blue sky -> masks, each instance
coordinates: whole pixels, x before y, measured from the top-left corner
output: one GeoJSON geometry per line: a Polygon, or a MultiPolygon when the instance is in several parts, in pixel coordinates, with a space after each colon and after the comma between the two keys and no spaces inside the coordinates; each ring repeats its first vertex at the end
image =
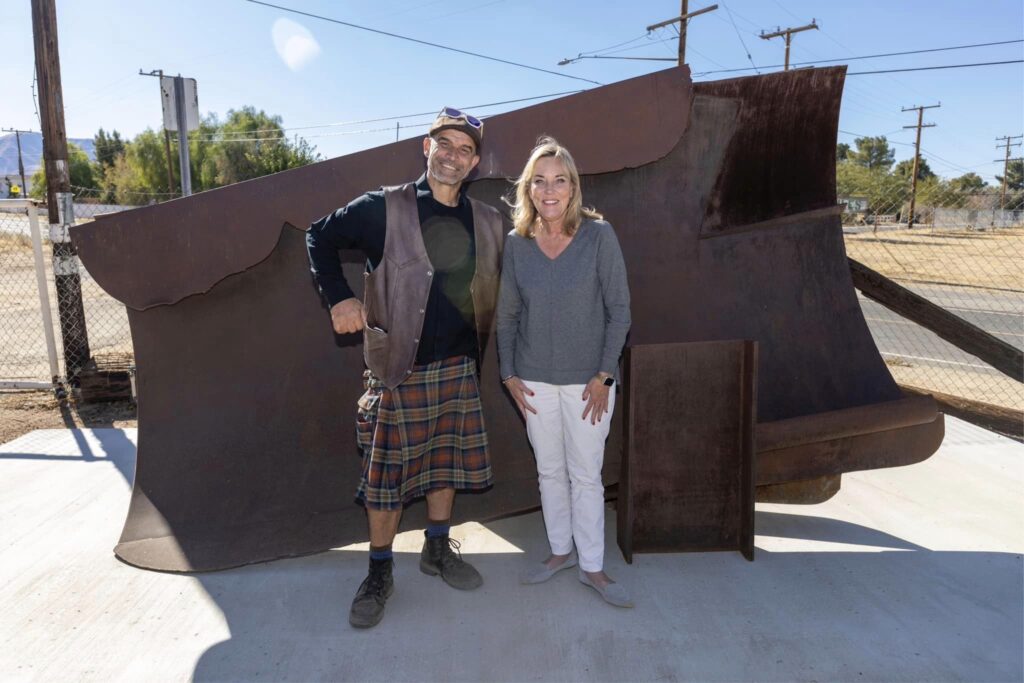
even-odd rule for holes
{"type": "MultiPolygon", "coordinates": [[[[161,123],[157,80],[136,75],[157,68],[198,79],[200,110],[220,113],[249,104],[281,116],[290,135],[301,134],[327,159],[395,140],[395,122],[324,125],[434,111],[445,105],[464,107],[596,87],[590,83],[456,54],[237,0],[180,0],[173,4],[119,0],[57,1],[67,131],[70,137],[91,137],[100,126],[130,136],[161,123]]],[[[645,36],[645,26],[679,14],[679,0],[605,1],[479,0],[474,4],[439,0],[276,0],[276,4],[608,84],[667,67],[667,62],[588,59],[560,68],[559,59],[627,42],[619,56],[674,57],[677,46],[671,27],[645,36]]],[[[860,0],[853,2],[794,0],[728,0],[715,11],[690,21],[687,58],[698,80],[722,79],[733,74],[699,74],[717,69],[750,67],[752,62],[766,72],[783,61],[783,40],[760,40],[760,30],[807,24],[814,17],[822,29],[795,35],[791,61],[799,62],[1019,39],[1024,38],[1024,4],[1017,0],[987,0],[971,3],[936,0],[860,0]]],[[[848,77],[838,141],[852,143],[855,134],[886,135],[894,144],[898,160],[912,156],[914,114],[900,112],[903,107],[941,102],[943,107],[927,111],[922,146],[933,171],[950,178],[972,170],[991,182],[1002,170],[995,138],[1024,133],[1024,63],[976,68],[848,77]]],[[[0,102],[0,127],[39,130],[31,89],[34,64],[29,0],[6,1],[0,35],[5,52],[0,69],[5,94],[0,102]]],[[[851,61],[850,71],[1011,60],[1024,58],[1024,42],[1000,46],[851,61]]],[[[402,119],[401,137],[423,135],[430,115],[402,119]]],[[[528,103],[478,107],[474,113],[493,115],[528,103]]],[[[712,3],[691,0],[691,11],[712,3]]]]}

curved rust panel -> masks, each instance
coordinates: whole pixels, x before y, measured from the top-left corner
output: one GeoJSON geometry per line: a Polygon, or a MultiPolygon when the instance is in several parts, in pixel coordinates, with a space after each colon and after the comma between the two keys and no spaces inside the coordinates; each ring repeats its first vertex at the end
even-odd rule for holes
{"type": "MultiPolygon", "coordinates": [[[[100,217],[94,222],[71,228],[72,238],[85,267],[105,291],[134,310],[175,303],[188,296],[205,293],[222,279],[257,264],[271,253],[284,223],[302,228],[367,190],[416,178],[424,169],[420,137],[153,206],[100,217]]],[[[573,150],[582,173],[605,173],[643,165],[664,156],[676,145],[687,123],[690,86],[689,67],[679,67],[488,118],[482,157],[474,178],[507,178],[517,176],[540,133],[552,134],[573,150]]]]}
{"type": "Polygon", "coordinates": [[[830,136],[831,144],[825,144],[824,131],[836,131],[846,68],[842,66],[822,69],[805,69],[762,76],[701,83],[695,86],[695,95],[741,99],[743,103],[737,134],[729,144],[722,173],[717,179],[714,197],[706,206],[703,233],[713,233],[724,229],[820,208],[836,206],[834,132],[830,136]]]}
{"type": "MultiPolygon", "coordinates": [[[[488,120],[489,177],[472,182],[470,194],[497,207],[539,132],[557,134],[581,160],[585,196],[615,225],[626,261],[634,305],[630,344],[747,339],[759,341],[758,417],[785,431],[781,444],[799,444],[758,454],[757,483],[801,480],[859,469],[907,464],[926,458],[941,442],[943,423],[920,404],[902,427],[873,408],[903,398],[875,348],[854,293],[835,204],[833,159],[842,68],[788,72],[689,87],[687,72],[674,69],[488,120]],[[856,416],[853,432],[844,419],[856,416]],[[789,115],[799,103],[802,117],[789,115]]],[[[73,233],[91,273],[128,305],[138,368],[139,422],[138,466],[129,516],[116,553],[131,564],[172,571],[215,569],[326,549],[365,538],[364,516],[352,501],[359,469],[352,425],[363,365],[358,336],[335,337],[308,271],[303,240],[301,227],[372,186],[409,179],[420,172],[419,141],[411,140],[82,226],[73,233]]],[[[499,382],[493,342],[483,358],[481,389],[497,484],[488,493],[458,496],[456,518],[484,520],[538,505],[535,468],[521,421],[499,382]]],[[[615,413],[605,458],[605,483],[617,482],[623,437],[622,412],[615,413]]],[[[360,286],[361,257],[347,254],[346,276],[360,286]]],[[[407,526],[422,525],[424,512],[419,505],[406,514],[407,526]]]]}

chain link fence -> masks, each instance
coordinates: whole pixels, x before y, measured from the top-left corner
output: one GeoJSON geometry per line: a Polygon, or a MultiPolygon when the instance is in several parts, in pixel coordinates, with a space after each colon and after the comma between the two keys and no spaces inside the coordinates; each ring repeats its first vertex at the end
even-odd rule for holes
{"type": "MultiPolygon", "coordinates": [[[[840,175],[839,202],[844,205],[843,226],[847,255],[1018,349],[1024,347],[1024,191],[983,188],[967,190],[950,182],[933,180],[920,183],[915,196],[907,179],[886,175],[861,183],[844,182],[840,175]]],[[[924,328],[863,297],[860,302],[877,345],[898,383],[1017,410],[1024,410],[1024,384],[955,347],[924,328]]]]}
{"type": "MultiPolygon", "coordinates": [[[[103,291],[77,258],[56,258],[69,247],[51,242],[46,207],[25,201],[0,200],[0,384],[9,387],[29,387],[52,385],[58,380],[75,385],[80,374],[88,368],[131,368],[134,362],[126,308],[103,291]],[[38,251],[34,248],[31,225],[34,218],[39,228],[38,251]],[[47,336],[56,356],[56,368],[51,365],[47,336]],[[40,298],[40,279],[46,296],[40,298]]],[[[74,203],[75,224],[91,221],[95,215],[132,208],[99,203],[87,197],[76,196],[74,203]]]]}
{"type": "MultiPolygon", "coordinates": [[[[95,281],[84,267],[80,260],[75,258],[80,281],[82,306],[84,314],[85,329],[80,342],[88,346],[88,354],[78,353],[86,360],[91,359],[95,366],[102,369],[125,369],[134,367],[134,358],[126,307],[107,294],[95,281]]],[[[74,187],[75,193],[74,216],[76,225],[91,221],[97,215],[127,210],[134,207],[105,203],[98,197],[99,191],[89,191],[74,187]]],[[[73,305],[74,292],[64,294],[65,300],[59,303],[73,305]]]]}
{"type": "Polygon", "coordinates": [[[53,334],[60,335],[55,325],[57,312],[49,312],[50,302],[56,301],[48,239],[44,243],[43,234],[46,229],[45,212],[40,219],[32,202],[21,200],[0,200],[0,351],[0,386],[48,386],[60,373],[57,366],[58,350],[53,334]],[[43,278],[38,277],[38,265],[43,268],[43,278]]]}

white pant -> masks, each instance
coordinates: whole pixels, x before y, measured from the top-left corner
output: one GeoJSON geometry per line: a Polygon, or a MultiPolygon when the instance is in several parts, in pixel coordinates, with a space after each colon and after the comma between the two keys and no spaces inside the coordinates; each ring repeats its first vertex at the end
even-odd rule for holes
{"type": "Polygon", "coordinates": [[[555,385],[532,381],[523,382],[535,394],[525,398],[537,411],[537,415],[527,411],[526,420],[528,435],[536,457],[543,514],[552,554],[563,555],[570,553],[575,540],[581,570],[597,573],[603,569],[604,541],[604,489],[601,478],[605,443],[615,402],[615,386],[610,389],[608,410],[597,424],[591,425],[590,414],[585,421],[581,416],[588,402],[582,400],[585,384],[555,385]]]}

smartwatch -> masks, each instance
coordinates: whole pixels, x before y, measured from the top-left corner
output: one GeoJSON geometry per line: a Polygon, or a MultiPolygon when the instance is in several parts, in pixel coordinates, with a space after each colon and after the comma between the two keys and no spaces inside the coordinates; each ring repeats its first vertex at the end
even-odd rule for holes
{"type": "Polygon", "coordinates": [[[603,382],[604,385],[609,387],[613,386],[615,381],[613,377],[609,376],[610,377],[605,378],[603,382]]]}

